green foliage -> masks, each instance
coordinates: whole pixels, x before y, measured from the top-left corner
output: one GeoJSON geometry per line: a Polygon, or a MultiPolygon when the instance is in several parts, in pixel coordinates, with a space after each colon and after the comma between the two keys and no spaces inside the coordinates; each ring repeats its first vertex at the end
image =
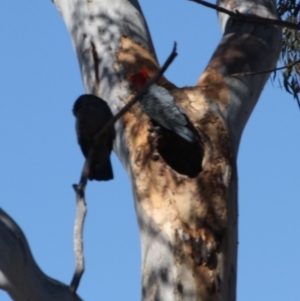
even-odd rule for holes
{"type": "MultiPolygon", "coordinates": [[[[283,84],[285,88],[288,93],[292,94],[297,101],[300,108],[300,30],[296,30],[285,28],[283,28],[283,41],[281,53],[281,62],[283,66],[289,66],[282,72],[283,78],[283,84]]],[[[283,20],[295,23],[300,25],[300,0],[278,0],[277,10],[279,15],[283,20]]]]}

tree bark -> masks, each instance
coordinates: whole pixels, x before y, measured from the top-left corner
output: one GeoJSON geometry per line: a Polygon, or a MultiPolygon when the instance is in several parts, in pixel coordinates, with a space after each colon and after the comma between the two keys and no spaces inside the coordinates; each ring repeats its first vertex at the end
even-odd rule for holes
{"type": "MultiPolygon", "coordinates": [[[[151,123],[138,103],[116,124],[117,136],[114,149],[128,172],[134,189],[135,205],[140,229],[142,248],[142,301],[159,300],[235,300],[237,261],[237,181],[236,160],[240,138],[244,127],[257,101],[269,74],[236,75],[240,73],[263,71],[275,67],[281,46],[281,29],[274,26],[242,23],[220,13],[219,18],[224,34],[220,43],[195,87],[178,88],[163,77],[158,84],[168,89],[187,113],[199,133],[204,145],[204,156],[202,162],[194,161],[203,170],[195,177],[177,167],[176,150],[159,150],[158,142],[151,134],[151,123]]],[[[144,66],[150,70],[152,77],[159,68],[149,33],[140,8],[137,1],[111,0],[107,1],[55,0],[56,4],[69,30],[78,57],[86,92],[96,94],[106,100],[115,114],[123,106],[133,90],[128,81],[130,76],[144,66]]],[[[223,0],[218,4],[232,11],[277,19],[275,1],[233,1],[223,0]]],[[[182,153],[190,151],[183,147],[182,153]]]]}
{"type": "Polygon", "coordinates": [[[12,218],[0,208],[0,288],[6,291],[14,301],[22,301],[26,300],[35,301],[83,301],[76,294],[72,294],[69,288],[69,286],[45,275],[36,263],[33,257],[26,239],[22,231],[12,218]]]}
{"type": "MultiPolygon", "coordinates": [[[[234,301],[236,293],[237,253],[237,181],[236,160],[241,134],[268,77],[269,73],[245,75],[240,73],[257,72],[274,68],[279,55],[281,43],[281,29],[276,26],[238,22],[221,13],[219,18],[224,35],[206,68],[195,87],[178,88],[163,77],[156,83],[169,90],[187,114],[197,130],[204,145],[204,157],[193,155],[194,150],[178,142],[170,146],[161,144],[151,129],[151,122],[138,103],[117,122],[114,149],[127,171],[132,183],[142,245],[142,301],[196,300],[201,301],[223,300],[234,301]],[[194,165],[201,171],[195,175],[185,168],[186,163],[194,165]]],[[[146,66],[154,76],[159,67],[149,32],[137,0],[54,0],[66,24],[77,55],[86,92],[94,94],[106,100],[115,115],[135,93],[129,82],[130,76],[146,66]]],[[[218,4],[232,11],[271,18],[277,18],[274,0],[246,1],[223,0],[218,4]]]]}

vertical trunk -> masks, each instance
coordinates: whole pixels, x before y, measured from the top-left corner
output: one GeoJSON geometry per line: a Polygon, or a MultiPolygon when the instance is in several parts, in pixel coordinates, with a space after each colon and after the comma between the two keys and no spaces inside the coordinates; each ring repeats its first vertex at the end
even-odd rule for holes
{"type": "MultiPolygon", "coordinates": [[[[235,74],[243,72],[254,72],[266,70],[275,66],[280,50],[281,31],[277,27],[266,25],[246,24],[229,19],[225,14],[218,14],[224,35],[205,71],[195,87],[179,89],[162,77],[158,84],[168,89],[187,113],[197,130],[204,144],[204,156],[202,161],[190,155],[194,150],[179,143],[172,146],[159,146],[156,137],[150,134],[151,123],[137,103],[116,125],[117,136],[114,149],[128,172],[133,186],[142,244],[142,301],[165,300],[235,300],[237,245],[237,186],[236,159],[240,135],[269,75],[263,74],[240,76],[235,74]],[[192,175],[183,168],[187,162],[203,170],[196,176],[192,175]],[[178,164],[178,152],[181,158],[178,164]]],[[[145,65],[153,75],[159,68],[149,34],[137,0],[54,0],[68,27],[78,58],[86,91],[98,95],[107,101],[114,113],[120,110],[133,91],[127,79],[145,65]]],[[[276,19],[275,3],[271,0],[238,2],[225,0],[218,4],[232,10],[276,19]]]]}

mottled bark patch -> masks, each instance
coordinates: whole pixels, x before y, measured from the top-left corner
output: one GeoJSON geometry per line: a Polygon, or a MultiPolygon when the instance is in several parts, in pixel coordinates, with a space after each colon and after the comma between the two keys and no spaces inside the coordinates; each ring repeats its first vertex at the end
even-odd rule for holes
{"type": "MultiPolygon", "coordinates": [[[[150,77],[154,76],[160,68],[154,54],[148,49],[146,49],[142,44],[138,43],[131,38],[127,36],[122,36],[120,40],[120,49],[116,55],[117,61],[120,66],[124,67],[125,78],[129,79],[131,75],[139,71],[142,67],[146,67],[149,72],[150,77]]],[[[163,75],[158,82],[159,85],[170,87],[176,87],[171,83],[170,83],[163,75]]]]}
{"type": "MultiPolygon", "coordinates": [[[[154,221],[157,226],[170,240],[170,247],[173,251],[174,259],[180,271],[193,271],[200,294],[204,292],[209,296],[217,295],[221,268],[224,263],[220,261],[221,246],[227,227],[227,190],[230,179],[232,154],[227,129],[222,118],[211,109],[210,99],[221,98],[223,106],[227,105],[227,88],[222,79],[212,73],[202,80],[208,88],[198,87],[187,87],[179,89],[164,79],[158,83],[168,89],[178,103],[186,113],[199,134],[200,139],[199,148],[190,147],[166,133],[160,133],[156,132],[150,119],[144,114],[140,104],[136,104],[123,118],[126,134],[126,142],[128,147],[137,200],[147,215],[154,221]],[[214,87],[209,86],[214,81],[214,87]]],[[[124,71],[128,78],[141,67],[145,66],[154,74],[158,67],[153,55],[147,50],[127,37],[122,37],[118,61],[125,67],[124,71]]],[[[180,282],[180,275],[178,278],[177,294],[182,295],[185,289],[180,282]]],[[[162,283],[167,279],[168,271],[162,271],[160,275],[162,283]]]]}
{"type": "MultiPolygon", "coordinates": [[[[189,266],[188,270],[193,270],[200,287],[209,295],[217,294],[218,288],[219,270],[223,263],[218,261],[221,243],[227,228],[227,202],[226,195],[228,183],[224,183],[224,174],[230,174],[232,155],[227,130],[221,118],[212,112],[206,99],[199,88],[187,88],[179,89],[175,88],[170,91],[188,115],[198,132],[203,143],[203,152],[201,156],[201,171],[193,177],[182,174],[172,167],[170,161],[177,157],[170,153],[163,156],[159,147],[159,138],[151,129],[151,123],[148,118],[137,105],[131,112],[124,117],[124,123],[126,127],[127,143],[131,158],[133,172],[135,179],[136,194],[139,202],[145,211],[165,234],[170,237],[171,246],[174,250],[174,257],[179,266],[189,266]],[[180,239],[175,239],[176,231],[181,233],[180,239]]],[[[178,145],[172,145],[171,149],[176,154],[178,150],[178,145]]],[[[184,291],[183,287],[179,286],[178,293],[184,291]]]]}
{"type": "Polygon", "coordinates": [[[205,96],[211,99],[212,99],[216,100],[219,105],[223,107],[227,107],[228,106],[230,102],[229,95],[229,88],[225,81],[224,77],[223,77],[218,73],[213,70],[208,69],[203,74],[199,80],[197,84],[197,87],[201,88],[202,91],[205,96]]]}

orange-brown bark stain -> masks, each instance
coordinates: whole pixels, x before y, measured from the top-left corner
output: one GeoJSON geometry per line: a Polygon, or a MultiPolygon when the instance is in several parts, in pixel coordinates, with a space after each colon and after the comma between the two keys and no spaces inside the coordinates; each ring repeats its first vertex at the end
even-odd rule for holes
{"type": "MultiPolygon", "coordinates": [[[[149,119],[143,112],[139,103],[135,104],[123,117],[126,134],[126,138],[134,180],[135,191],[138,201],[147,215],[151,217],[162,231],[170,237],[176,260],[176,264],[189,266],[189,270],[193,272],[201,300],[216,300],[218,289],[219,270],[217,261],[220,243],[227,225],[226,185],[222,179],[226,169],[230,168],[232,154],[226,127],[223,122],[210,108],[207,98],[214,99],[220,99],[219,103],[225,106],[228,104],[228,88],[220,76],[211,72],[204,75],[195,88],[186,87],[181,89],[177,88],[163,77],[157,84],[167,87],[185,111],[198,131],[204,146],[205,151],[202,163],[202,170],[195,179],[178,173],[171,168],[159,155],[156,148],[156,138],[155,133],[151,132],[151,123],[149,119]],[[192,244],[199,238],[212,253],[209,261],[196,264],[195,260],[196,256],[192,244]],[[206,90],[201,86],[207,86],[206,90]]],[[[125,77],[128,78],[139,69],[144,66],[151,71],[151,76],[155,74],[159,67],[152,53],[127,37],[122,37],[120,50],[117,56],[118,63],[124,67],[125,77]]],[[[184,289],[179,282],[176,290],[178,294],[184,289]]]]}

